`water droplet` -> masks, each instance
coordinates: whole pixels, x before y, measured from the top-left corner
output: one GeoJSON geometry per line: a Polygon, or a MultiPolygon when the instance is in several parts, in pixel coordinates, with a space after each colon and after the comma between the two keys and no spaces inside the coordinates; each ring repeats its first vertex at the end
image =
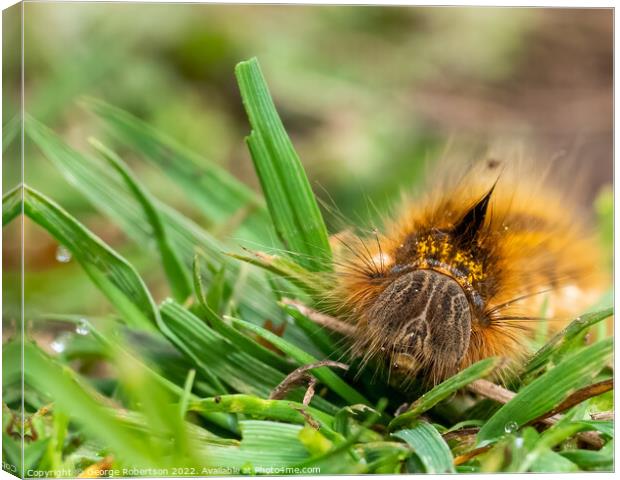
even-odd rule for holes
{"type": "Polygon", "coordinates": [[[509,227],[506,225],[504,225],[504,230],[507,231],[509,230],[509,227]]]}
{"type": "Polygon", "coordinates": [[[513,433],[518,430],[519,427],[517,423],[513,421],[509,421],[504,427],[504,431],[509,434],[509,433],[513,433]]]}
{"type": "Polygon", "coordinates": [[[59,245],[56,251],[56,253],[55,257],[58,262],[63,263],[67,263],[71,260],[72,256],[70,251],[64,246],[63,245],[59,245]]]}
{"type": "Polygon", "coordinates": [[[515,439],[515,448],[519,449],[523,447],[524,443],[524,438],[520,436],[515,439]]]}
{"type": "Polygon", "coordinates": [[[84,335],[82,336],[88,335],[89,331],[89,327],[87,321],[84,319],[82,319],[77,326],[75,330],[78,335],[84,335]]]}

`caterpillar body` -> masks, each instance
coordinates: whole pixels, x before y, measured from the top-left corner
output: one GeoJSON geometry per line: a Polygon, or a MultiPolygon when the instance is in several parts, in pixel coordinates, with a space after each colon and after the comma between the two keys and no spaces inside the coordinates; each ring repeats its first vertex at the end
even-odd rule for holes
{"type": "Polygon", "coordinates": [[[404,201],[400,213],[387,223],[383,233],[376,232],[366,237],[346,233],[335,236],[335,288],[330,296],[337,312],[355,327],[350,349],[363,366],[371,362],[406,379],[420,377],[436,383],[483,358],[497,356],[517,360],[526,353],[526,340],[540,319],[543,299],[548,307],[548,315],[555,319],[570,319],[598,298],[601,280],[598,242],[568,197],[549,187],[544,175],[535,175],[521,163],[506,164],[496,160],[486,160],[475,164],[463,173],[447,167],[422,196],[404,201]]]}

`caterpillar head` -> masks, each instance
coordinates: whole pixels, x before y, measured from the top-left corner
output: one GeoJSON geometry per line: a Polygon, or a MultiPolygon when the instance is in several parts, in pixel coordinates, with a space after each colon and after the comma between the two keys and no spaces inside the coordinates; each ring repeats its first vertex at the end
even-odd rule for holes
{"type": "Polygon", "coordinates": [[[363,290],[363,308],[358,310],[359,335],[352,349],[367,361],[374,357],[392,371],[400,372],[407,378],[419,377],[436,382],[456,373],[462,366],[470,348],[473,324],[478,322],[481,298],[469,279],[478,280],[484,274],[481,264],[472,253],[478,242],[477,237],[485,218],[495,184],[453,224],[414,232],[406,237],[398,247],[382,254],[379,272],[370,280],[373,286],[363,290]]]}
{"type": "Polygon", "coordinates": [[[403,371],[409,375],[421,370],[433,372],[433,376],[445,377],[458,370],[469,346],[472,317],[466,295],[458,283],[447,275],[431,270],[416,270],[399,276],[379,295],[367,311],[365,336],[357,341],[363,350],[381,352],[384,359],[390,363],[390,368],[403,371]]]}

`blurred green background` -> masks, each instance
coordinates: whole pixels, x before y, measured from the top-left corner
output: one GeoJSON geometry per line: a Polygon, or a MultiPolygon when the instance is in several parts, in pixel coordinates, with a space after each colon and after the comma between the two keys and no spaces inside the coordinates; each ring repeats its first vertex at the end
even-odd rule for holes
{"type": "MultiPolygon", "coordinates": [[[[582,201],[587,208],[612,178],[612,10],[597,9],[372,7],[67,3],[26,3],[25,8],[25,106],[28,113],[51,127],[76,149],[90,151],[87,140],[91,135],[108,141],[100,122],[78,105],[81,96],[95,96],[129,111],[199,154],[223,166],[255,189],[259,187],[243,137],[250,132],[233,73],[235,63],[257,55],[284,123],[298,151],[317,195],[357,223],[370,216],[375,206],[381,212],[422,179],[424,172],[449,144],[470,146],[474,151],[490,143],[515,142],[537,152],[541,162],[559,158],[558,166],[582,164],[585,186],[582,201]]],[[[85,278],[77,264],[58,262],[58,245],[44,231],[26,221],[26,301],[34,311],[89,314],[108,311],[108,303],[85,278]]],[[[26,182],[50,196],[131,261],[146,280],[158,301],[167,296],[157,256],[130,242],[119,229],[91,207],[80,193],[67,183],[34,146],[26,144],[26,182]]],[[[156,196],[204,225],[206,220],[178,186],[131,152],[111,143],[156,196]]],[[[19,270],[18,240],[5,237],[3,256],[6,280],[19,270]]],[[[4,125],[17,107],[18,76],[5,78],[4,125]]],[[[19,69],[19,56],[5,56],[5,69],[19,69]]],[[[4,20],[5,35],[16,34],[19,24],[4,20]]],[[[332,232],[338,227],[332,215],[326,217],[332,232]]],[[[10,187],[11,177],[5,175],[4,189],[10,187]]],[[[12,145],[5,158],[18,148],[12,145]]]]}

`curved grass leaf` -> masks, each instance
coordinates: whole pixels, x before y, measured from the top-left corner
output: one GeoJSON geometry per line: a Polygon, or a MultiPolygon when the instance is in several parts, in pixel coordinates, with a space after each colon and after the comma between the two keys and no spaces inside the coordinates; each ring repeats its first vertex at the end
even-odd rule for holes
{"type": "Polygon", "coordinates": [[[146,467],[161,465],[161,459],[154,455],[144,437],[133,432],[121,423],[84,388],[70,370],[59,365],[45,354],[37,347],[27,341],[24,345],[24,361],[27,367],[24,371],[26,382],[50,396],[57,407],[71,414],[71,418],[78,422],[87,431],[94,437],[100,439],[112,447],[119,457],[127,459],[131,464],[146,467]]]}
{"type": "Polygon", "coordinates": [[[281,473],[276,469],[296,464],[308,458],[309,453],[299,440],[298,436],[303,426],[270,421],[252,420],[245,420],[240,422],[242,437],[239,447],[225,447],[209,446],[204,453],[211,463],[219,465],[222,470],[210,473],[220,475],[237,473],[250,474],[270,474],[281,473]]]}
{"type": "Polygon", "coordinates": [[[24,213],[51,234],[62,245],[69,250],[93,281],[119,311],[127,323],[136,327],[150,329],[159,324],[159,315],[152,299],[143,281],[132,266],[123,258],[58,205],[40,193],[24,185],[24,213]]]}
{"type": "Polygon", "coordinates": [[[481,360],[465,369],[436,386],[416,400],[411,406],[408,411],[390,421],[389,428],[392,430],[396,428],[407,424],[416,420],[420,415],[468,384],[491,373],[498,364],[500,359],[492,357],[481,360]]]}
{"type": "Polygon", "coordinates": [[[575,353],[566,358],[555,367],[539,377],[531,383],[521,389],[513,399],[504,405],[487,421],[478,434],[477,440],[480,447],[485,445],[504,435],[506,425],[511,424],[520,427],[553,408],[573,392],[591,382],[594,377],[601,369],[606,358],[611,354],[613,346],[612,339],[608,338],[598,342],[575,353]]]}
{"type": "MultiPolygon", "coordinates": [[[[269,331],[258,326],[242,320],[230,317],[233,324],[248,329],[266,340],[288,355],[301,365],[306,365],[318,362],[316,358],[302,350],[298,347],[269,331]]],[[[368,400],[327,367],[321,367],[312,370],[312,374],[320,380],[342,398],[350,403],[354,403],[371,404],[368,400]]]]}
{"type": "Polygon", "coordinates": [[[294,322],[305,332],[308,337],[325,356],[332,356],[332,358],[338,355],[342,355],[343,351],[342,345],[338,343],[336,339],[332,338],[332,334],[324,327],[314,322],[307,317],[297,308],[279,301],[279,306],[289,315],[293,318],[294,322]]]}
{"type": "MultiPolygon", "coordinates": [[[[26,116],[26,133],[67,180],[71,184],[77,188],[92,204],[115,222],[135,241],[141,245],[151,245],[151,228],[142,208],[128,189],[126,184],[119,175],[98,158],[80,153],[66,144],[51,130],[33,118],[26,116]]],[[[188,266],[192,263],[196,247],[205,252],[212,264],[220,264],[226,259],[221,252],[226,249],[211,235],[194,222],[177,211],[158,201],[154,201],[155,208],[159,211],[167,226],[167,233],[188,266]]],[[[261,272],[254,270],[249,273],[242,304],[247,313],[259,318],[277,318],[281,313],[277,306],[264,302],[265,293],[269,291],[269,287],[261,272]]],[[[233,283],[237,265],[230,265],[228,281],[233,283]]]]}
{"type": "Polygon", "coordinates": [[[18,135],[21,129],[21,122],[22,118],[19,113],[12,117],[9,121],[4,124],[2,130],[2,153],[4,153],[18,135]]]}
{"type": "Polygon", "coordinates": [[[253,131],[246,140],[259,178],[276,231],[288,250],[292,251],[294,260],[311,271],[329,270],[330,266],[331,254],[327,231],[315,198],[297,154],[278,115],[256,58],[237,64],[235,70],[243,102],[253,131]]]}
{"type": "Polygon", "coordinates": [[[232,253],[228,255],[234,258],[259,267],[275,274],[289,281],[300,288],[311,296],[318,297],[328,291],[332,286],[327,280],[325,276],[307,270],[300,265],[288,259],[260,252],[250,252],[254,255],[247,255],[232,253]]]}
{"type": "Polygon", "coordinates": [[[598,312],[588,313],[572,321],[568,326],[558,333],[542,348],[530,359],[523,372],[522,376],[525,377],[535,373],[544,367],[547,362],[557,353],[585,333],[587,329],[608,318],[613,314],[613,308],[608,308],[598,312]]]}
{"type": "Polygon", "coordinates": [[[421,461],[424,466],[427,473],[455,473],[452,454],[447,444],[435,427],[426,422],[419,421],[410,428],[393,433],[392,435],[406,441],[421,461]]]}
{"type": "Polygon", "coordinates": [[[138,181],[118,155],[96,140],[91,139],[91,144],[101,155],[121,176],[143,209],[145,216],[149,222],[160,253],[163,268],[165,272],[175,299],[182,302],[189,296],[191,289],[188,275],[176,251],[169,240],[164,222],[149,193],[138,181]]]}
{"type": "MultiPolygon", "coordinates": [[[[180,398],[181,405],[186,394],[185,389],[162,374],[163,369],[161,355],[157,355],[158,358],[145,361],[138,351],[131,351],[124,346],[119,345],[119,333],[104,323],[105,328],[98,328],[90,321],[80,316],[63,316],[64,320],[78,324],[90,334],[86,337],[79,336],[80,339],[92,339],[101,346],[101,354],[110,359],[119,362],[119,358],[123,359],[120,364],[121,375],[118,376],[122,378],[122,368],[131,366],[141,372],[151,384],[156,384],[156,388],[165,390],[169,395],[180,398]]],[[[203,413],[203,417],[213,423],[231,432],[236,433],[236,426],[233,418],[228,415],[216,413],[203,413]]],[[[144,333],[141,332],[140,342],[142,347],[145,342],[144,333]]],[[[195,400],[199,398],[189,392],[188,400],[195,400]]],[[[65,349],[63,356],[65,360],[72,360],[71,355],[67,356],[65,349]]],[[[214,391],[211,384],[209,395],[214,391]]],[[[171,361],[168,356],[162,361],[171,361]]],[[[125,345],[130,346],[130,342],[125,345]]]]}
{"type": "MultiPolygon", "coordinates": [[[[195,295],[205,315],[210,327],[226,338],[243,351],[266,364],[285,372],[291,369],[291,364],[281,357],[240,332],[227,323],[212,309],[207,300],[203,285],[201,273],[201,257],[198,253],[194,258],[193,272],[195,295]]],[[[218,281],[216,276],[213,281],[218,281]]]]}
{"type": "Polygon", "coordinates": [[[18,185],[3,195],[2,204],[2,219],[3,227],[11,222],[16,217],[22,213],[22,203],[23,187],[22,185],[18,185]]]}
{"type": "MultiPolygon", "coordinates": [[[[285,374],[245,352],[239,347],[214,330],[207,326],[203,321],[181,306],[171,300],[166,300],[161,307],[162,317],[166,326],[173,334],[172,342],[194,361],[199,371],[211,376],[215,376],[223,383],[239,392],[263,397],[268,397],[271,391],[284,380],[285,374]]],[[[335,412],[339,408],[316,395],[311,404],[315,407],[327,412],[335,412]]],[[[295,400],[301,400],[303,392],[293,391],[290,396],[295,400]]],[[[226,389],[222,388],[222,393],[226,393],[226,389]]]]}
{"type": "Polygon", "coordinates": [[[581,449],[564,451],[559,453],[561,455],[584,470],[601,471],[613,471],[614,457],[613,442],[608,442],[600,451],[596,451],[581,449]]]}
{"type": "Polygon", "coordinates": [[[555,471],[554,468],[562,468],[562,464],[573,470],[577,470],[574,465],[572,467],[569,461],[550,450],[569,438],[582,431],[594,430],[596,427],[589,422],[577,421],[573,421],[570,414],[560,420],[542,433],[533,448],[519,462],[514,465],[514,469],[520,472],[533,471],[555,471]]]}

